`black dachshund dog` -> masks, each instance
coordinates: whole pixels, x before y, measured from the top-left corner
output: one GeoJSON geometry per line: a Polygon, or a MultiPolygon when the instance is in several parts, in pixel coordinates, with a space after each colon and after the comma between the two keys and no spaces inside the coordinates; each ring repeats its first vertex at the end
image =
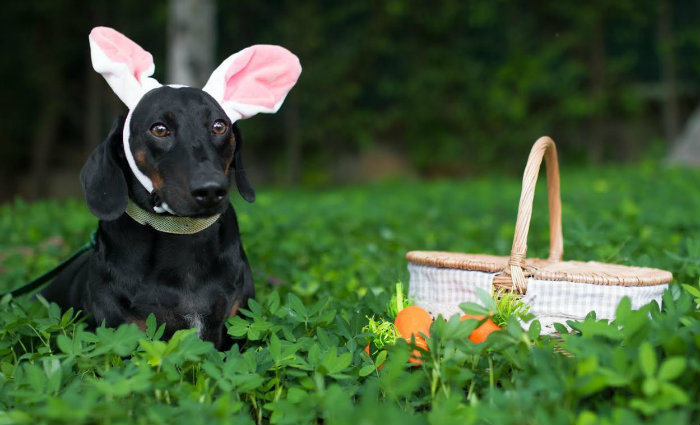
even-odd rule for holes
{"type": "Polygon", "coordinates": [[[165,323],[165,338],[180,329],[196,328],[199,336],[222,349],[230,342],[223,324],[255,295],[251,272],[241,241],[235,212],[229,201],[228,190],[233,180],[244,199],[252,203],[256,195],[244,171],[241,151],[243,140],[235,121],[262,112],[276,112],[301,72],[298,58],[279,46],[253,46],[229,57],[214,72],[203,89],[172,85],[162,86],[150,76],[154,69],[151,55],[123,35],[109,28],[97,27],[90,34],[92,62],[129,109],[128,115],[118,120],[107,138],[89,157],[79,176],[90,210],[100,219],[94,248],[81,256],[59,275],[41,294],[48,300],[55,302],[65,309],[72,307],[85,313],[90,326],[117,326],[131,321],[143,329],[147,315],[154,313],[159,323],[165,323]]]}

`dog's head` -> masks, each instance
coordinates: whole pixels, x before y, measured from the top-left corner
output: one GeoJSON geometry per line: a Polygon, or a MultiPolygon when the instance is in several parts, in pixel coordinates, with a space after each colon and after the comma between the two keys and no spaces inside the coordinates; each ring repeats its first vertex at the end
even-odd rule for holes
{"type": "Polygon", "coordinates": [[[154,71],[152,56],[128,38],[110,28],[98,27],[90,33],[90,43],[93,66],[104,78],[129,109],[126,119],[114,127],[108,139],[94,151],[81,171],[81,180],[90,210],[102,220],[117,219],[125,210],[129,193],[143,207],[152,208],[155,212],[183,216],[210,216],[224,211],[228,204],[228,189],[233,179],[244,199],[253,202],[255,195],[244,171],[241,155],[242,138],[235,121],[263,112],[275,113],[302,71],[298,59],[283,47],[264,45],[252,46],[227,58],[213,73],[203,89],[175,85],[163,86],[151,77],[154,71]]]}
{"type": "Polygon", "coordinates": [[[140,101],[131,114],[128,124],[130,137],[128,146],[136,169],[142,174],[141,180],[147,182],[151,190],[151,199],[155,207],[179,216],[208,216],[222,212],[228,204],[228,189],[233,177],[242,196],[249,201],[254,201],[254,191],[246,177],[241,158],[242,139],[238,129],[215,99],[203,90],[188,87],[176,88],[164,86],[150,91],[140,101]]]}

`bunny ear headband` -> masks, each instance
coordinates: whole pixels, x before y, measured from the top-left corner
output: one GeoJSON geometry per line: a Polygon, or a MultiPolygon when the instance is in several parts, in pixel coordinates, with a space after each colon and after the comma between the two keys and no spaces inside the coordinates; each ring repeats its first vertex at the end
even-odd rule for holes
{"type": "MultiPolygon", "coordinates": [[[[287,94],[295,84],[301,72],[301,68],[298,58],[293,54],[280,46],[268,45],[254,45],[230,56],[215,69],[202,90],[211,95],[221,106],[232,122],[250,117],[259,113],[275,113],[281,106],[287,94]]],[[[124,151],[132,172],[149,192],[153,192],[153,185],[150,179],[138,169],[129,146],[129,124],[132,112],[143,96],[151,90],[163,86],[151,76],[155,68],[152,55],[124,35],[109,27],[96,27],[90,32],[89,39],[93,68],[103,76],[114,92],[130,110],[124,124],[123,137],[124,151]]],[[[181,85],[170,85],[177,88],[181,85]]]]}

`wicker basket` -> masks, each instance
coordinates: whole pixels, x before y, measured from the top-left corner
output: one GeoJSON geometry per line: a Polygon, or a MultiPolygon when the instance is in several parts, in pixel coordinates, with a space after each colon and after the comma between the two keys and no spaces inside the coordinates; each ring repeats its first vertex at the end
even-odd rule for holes
{"type": "Polygon", "coordinates": [[[655,299],[661,305],[661,297],[672,278],[672,273],[663,270],[592,262],[562,261],[563,251],[559,171],[555,144],[549,137],[541,137],[532,147],[525,170],[512,249],[509,257],[429,251],[412,251],[406,254],[410,274],[409,295],[416,304],[424,308],[434,316],[441,315],[447,317],[460,312],[459,304],[468,301],[479,303],[475,288],[487,290],[502,288],[519,294],[542,325],[543,332],[554,332],[552,323],[583,319],[590,311],[595,311],[598,318],[613,319],[619,302],[625,295],[631,299],[632,308],[638,308],[655,299]],[[526,259],[527,239],[537,178],[542,159],[545,155],[549,204],[550,250],[548,259],[526,259]]]}

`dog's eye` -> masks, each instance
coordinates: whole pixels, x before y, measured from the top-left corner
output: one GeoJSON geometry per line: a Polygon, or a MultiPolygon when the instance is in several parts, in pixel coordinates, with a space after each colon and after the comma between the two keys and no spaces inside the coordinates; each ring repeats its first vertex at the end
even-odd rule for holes
{"type": "Polygon", "coordinates": [[[216,120],[212,125],[212,132],[219,135],[224,133],[226,132],[228,127],[226,123],[222,120],[216,120]]]}
{"type": "Polygon", "coordinates": [[[151,126],[150,130],[151,134],[152,134],[157,137],[165,137],[169,135],[170,133],[169,129],[163,124],[161,123],[157,123],[151,126]]]}

